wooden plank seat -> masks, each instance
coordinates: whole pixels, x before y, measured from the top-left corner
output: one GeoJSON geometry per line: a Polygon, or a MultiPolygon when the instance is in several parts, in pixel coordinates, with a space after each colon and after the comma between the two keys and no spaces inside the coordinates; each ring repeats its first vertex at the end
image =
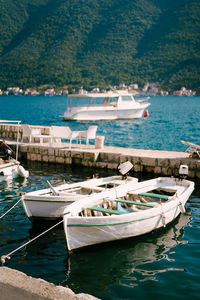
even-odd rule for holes
{"type": "Polygon", "coordinates": [[[88,207],[87,209],[94,211],[96,211],[109,214],[113,214],[118,215],[123,214],[126,212],[121,212],[117,210],[113,210],[100,207],[88,207]]]}
{"type": "Polygon", "coordinates": [[[153,208],[155,206],[151,204],[142,203],[133,201],[118,199],[117,199],[114,201],[122,203],[135,205],[147,207],[153,208]]]}
{"type": "Polygon", "coordinates": [[[158,194],[152,193],[139,193],[138,195],[146,197],[156,198],[166,200],[170,199],[169,198],[169,196],[165,195],[158,194]]]}

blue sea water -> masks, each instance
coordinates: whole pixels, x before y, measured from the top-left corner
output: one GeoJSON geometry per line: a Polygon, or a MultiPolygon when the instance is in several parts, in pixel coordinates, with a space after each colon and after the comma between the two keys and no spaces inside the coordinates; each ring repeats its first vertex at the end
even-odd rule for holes
{"type": "Polygon", "coordinates": [[[42,96],[38,97],[10,97],[0,97],[0,119],[20,120],[24,123],[36,125],[44,125],[49,126],[54,125],[69,126],[74,130],[82,130],[87,129],[89,125],[93,124],[98,125],[97,135],[105,135],[105,145],[120,146],[130,148],[154,149],[159,150],[164,150],[185,151],[185,146],[180,143],[180,140],[184,140],[199,144],[200,121],[200,97],[180,97],[176,96],[164,97],[151,97],[150,102],[151,104],[148,109],[150,117],[141,119],[133,120],[102,121],[96,122],[87,122],[65,121],[60,117],[66,109],[66,97],[46,97],[42,96]]]}
{"type": "MultiPolygon", "coordinates": [[[[200,282],[199,278],[200,262],[199,258],[200,252],[199,232],[200,228],[200,188],[196,184],[196,188],[186,205],[186,213],[182,215],[165,229],[137,238],[97,246],[71,255],[67,253],[62,225],[49,232],[17,252],[6,262],[6,266],[22,271],[29,275],[47,280],[56,284],[69,287],[76,293],[82,292],[91,294],[103,299],[163,299],[199,299],[200,282]]],[[[105,144],[115,146],[134,148],[185,151],[185,146],[181,144],[180,139],[200,144],[200,97],[151,97],[149,111],[149,118],[136,120],[101,121],[92,123],[98,125],[98,135],[105,135],[105,144]]],[[[112,171],[96,170],[73,166],[65,166],[26,162],[24,166],[30,171],[30,177],[25,180],[15,180],[8,182],[0,182],[0,216],[19,200],[19,192],[25,192],[48,186],[46,180],[50,180],[53,185],[61,184],[64,179],[68,182],[73,182],[92,177],[97,171],[100,177],[116,174],[112,171]]],[[[0,97],[0,119],[20,120],[24,123],[39,125],[58,125],[69,126],[75,130],[86,129],[91,123],[83,122],[65,122],[58,116],[63,114],[66,107],[66,99],[62,97],[0,97]]],[[[26,218],[21,204],[20,204],[0,221],[0,256],[8,253],[48,228],[49,224],[43,223],[33,224],[26,218]]]]}

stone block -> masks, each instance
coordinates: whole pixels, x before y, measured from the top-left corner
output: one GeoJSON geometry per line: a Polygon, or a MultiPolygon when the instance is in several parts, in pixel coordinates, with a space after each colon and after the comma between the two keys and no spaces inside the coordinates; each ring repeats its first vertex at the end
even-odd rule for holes
{"type": "Polygon", "coordinates": [[[66,157],[64,161],[65,161],[66,164],[72,164],[72,158],[70,157],[66,157]]]}
{"type": "Polygon", "coordinates": [[[55,149],[54,148],[50,148],[50,146],[47,150],[49,155],[51,155],[51,156],[55,154],[55,149]]]}
{"type": "Polygon", "coordinates": [[[71,151],[64,149],[62,149],[64,157],[66,158],[66,157],[70,158],[71,156],[71,151]]]}
{"type": "Polygon", "coordinates": [[[82,159],[81,157],[72,157],[72,164],[74,164],[81,165],[83,160],[82,159]]]}
{"type": "Polygon", "coordinates": [[[161,174],[162,172],[162,171],[161,167],[155,167],[154,170],[154,174],[161,174]]]}
{"type": "Polygon", "coordinates": [[[190,169],[189,168],[188,177],[193,178],[195,178],[196,173],[194,172],[196,171],[194,171],[190,169]]]}
{"type": "Polygon", "coordinates": [[[31,160],[31,153],[27,153],[27,160],[31,160]]]}
{"type": "Polygon", "coordinates": [[[164,159],[158,158],[157,161],[157,166],[160,167],[165,168],[169,166],[170,164],[170,160],[168,159],[164,159]]]}
{"type": "Polygon", "coordinates": [[[98,157],[98,161],[103,162],[107,162],[108,160],[108,153],[106,152],[100,152],[98,157]]]}
{"type": "Polygon", "coordinates": [[[138,164],[137,164],[133,166],[133,170],[136,172],[142,172],[143,170],[143,166],[138,164]]]}
{"type": "Polygon", "coordinates": [[[98,156],[98,153],[92,152],[84,152],[83,155],[83,160],[86,161],[95,162],[98,156]]]}
{"type": "Polygon", "coordinates": [[[143,164],[143,172],[148,173],[154,173],[154,171],[155,167],[153,166],[144,166],[143,164]]]}
{"type": "Polygon", "coordinates": [[[107,169],[107,163],[105,162],[96,162],[96,167],[105,169],[106,167],[107,169]]]}
{"type": "Polygon", "coordinates": [[[141,157],[141,164],[145,166],[154,167],[156,166],[156,159],[151,157],[141,157]]]}
{"type": "Polygon", "coordinates": [[[63,164],[65,163],[65,161],[64,157],[56,157],[56,163],[63,164]]]}
{"type": "Polygon", "coordinates": [[[173,168],[179,168],[180,164],[181,164],[181,160],[179,159],[170,159],[169,162],[169,166],[173,168]]]}
{"type": "Polygon", "coordinates": [[[58,152],[58,156],[63,157],[65,156],[65,153],[63,149],[59,149],[58,152]]]}
{"type": "Polygon", "coordinates": [[[108,153],[107,156],[107,161],[110,163],[115,163],[119,164],[120,160],[120,154],[118,153],[108,153]]]}
{"type": "Polygon", "coordinates": [[[49,162],[49,156],[47,155],[43,155],[42,157],[42,161],[45,162],[49,162]]]}
{"type": "Polygon", "coordinates": [[[21,145],[19,147],[19,151],[22,152],[27,152],[27,146],[21,145]]]}
{"type": "Polygon", "coordinates": [[[71,150],[71,157],[76,158],[84,158],[84,152],[82,151],[77,151],[73,150],[72,152],[71,150]]]}
{"type": "Polygon", "coordinates": [[[118,163],[108,163],[107,166],[108,170],[109,169],[117,170],[119,165],[118,163]]]}
{"type": "Polygon", "coordinates": [[[162,175],[168,176],[168,167],[163,167],[161,168],[162,170],[162,175]]]}
{"type": "Polygon", "coordinates": [[[42,158],[41,154],[37,154],[36,157],[37,157],[37,161],[41,161],[42,159],[42,158]]]}
{"type": "Polygon", "coordinates": [[[33,153],[31,153],[30,158],[30,160],[35,161],[37,161],[37,154],[33,153]]]}
{"type": "Polygon", "coordinates": [[[55,155],[50,155],[48,156],[49,162],[54,163],[56,162],[56,158],[55,155]]]}

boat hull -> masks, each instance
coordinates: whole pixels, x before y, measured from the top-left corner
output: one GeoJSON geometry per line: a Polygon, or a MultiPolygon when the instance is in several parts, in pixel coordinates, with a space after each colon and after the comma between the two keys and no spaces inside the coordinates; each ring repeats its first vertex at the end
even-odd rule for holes
{"type": "Polygon", "coordinates": [[[63,116],[64,120],[80,120],[84,121],[91,120],[108,120],[125,119],[129,119],[142,118],[144,111],[149,105],[149,103],[145,103],[147,104],[140,105],[140,107],[131,108],[131,107],[124,108],[106,107],[80,107],[79,109],[75,108],[75,109],[72,108],[66,111],[63,116]]]}
{"type": "Polygon", "coordinates": [[[68,199],[62,200],[58,201],[60,200],[55,201],[55,198],[52,202],[52,200],[45,200],[47,201],[41,200],[34,201],[28,200],[24,201],[22,198],[22,201],[23,207],[26,214],[29,219],[33,222],[37,220],[56,220],[62,217],[65,209],[68,205],[72,204],[74,201],[79,200],[81,199],[80,195],[75,197],[70,196],[68,199]]]}

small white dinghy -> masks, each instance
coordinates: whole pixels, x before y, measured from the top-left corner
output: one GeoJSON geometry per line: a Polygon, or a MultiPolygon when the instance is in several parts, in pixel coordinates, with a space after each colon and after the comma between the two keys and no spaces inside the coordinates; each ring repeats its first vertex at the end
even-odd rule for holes
{"type": "Polygon", "coordinates": [[[17,123],[17,135],[16,154],[16,159],[12,158],[12,155],[13,151],[2,139],[0,142],[0,181],[7,180],[18,177],[23,177],[25,178],[29,176],[29,172],[25,170],[18,160],[18,149],[19,143],[18,145],[19,139],[19,124],[22,122],[20,121],[4,120],[0,120],[0,123],[17,123]]]}
{"type": "Polygon", "coordinates": [[[29,176],[29,172],[24,169],[23,166],[21,166],[19,162],[14,159],[6,160],[4,160],[0,159],[0,181],[12,179],[19,177],[21,177],[25,178],[29,176]]]}
{"type": "MultiPolygon", "coordinates": [[[[94,197],[89,197],[84,201],[79,201],[66,207],[63,218],[67,245],[69,251],[96,244],[118,240],[142,235],[165,226],[176,218],[180,213],[185,211],[184,206],[194,189],[194,183],[185,179],[168,177],[160,177],[154,179],[132,184],[131,183],[123,186],[119,186],[108,194],[94,195],[94,197]]],[[[188,166],[181,166],[181,171],[184,176],[188,166]]]]}
{"type": "Polygon", "coordinates": [[[75,201],[85,199],[90,195],[101,194],[101,192],[105,191],[109,194],[110,189],[129,183],[135,184],[133,183],[139,182],[137,178],[126,176],[124,175],[134,166],[129,162],[125,162],[119,166],[119,170],[122,175],[118,176],[113,176],[102,178],[95,178],[87,180],[82,182],[74,183],[70,183],[64,184],[54,187],[47,181],[50,187],[46,189],[37,190],[32,192],[27,193],[21,197],[22,205],[23,203],[24,210],[28,218],[32,221],[36,219],[47,220],[54,220],[62,217],[66,206],[71,204],[75,201]]]}
{"type": "Polygon", "coordinates": [[[0,181],[12,179],[18,177],[23,177],[25,178],[29,176],[29,172],[24,169],[23,166],[20,165],[20,162],[15,159],[14,160],[11,156],[12,154],[12,150],[4,141],[0,141],[0,181]]]}

